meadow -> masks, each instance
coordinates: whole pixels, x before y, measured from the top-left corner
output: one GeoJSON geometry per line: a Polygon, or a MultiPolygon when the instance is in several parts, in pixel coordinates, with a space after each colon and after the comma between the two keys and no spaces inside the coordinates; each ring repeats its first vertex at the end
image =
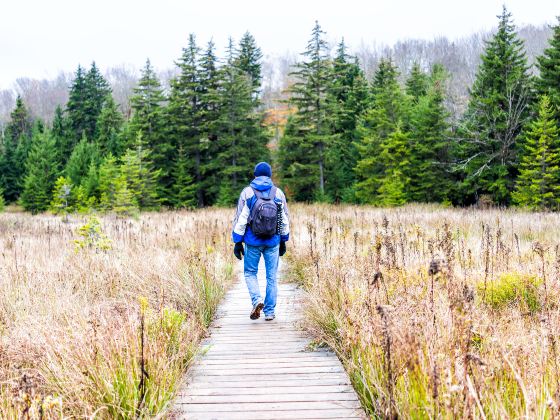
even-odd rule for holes
{"type": "MultiPolygon", "coordinates": [[[[375,418],[554,418],[560,416],[560,360],[558,342],[560,279],[560,216],[555,213],[529,213],[517,210],[463,209],[416,205],[390,209],[367,207],[316,205],[291,205],[291,236],[286,257],[286,279],[300,283],[305,290],[305,327],[317,344],[330,346],[342,360],[367,412],[375,418]]],[[[70,216],[68,221],[56,216],[0,213],[0,418],[99,418],[164,417],[224,293],[233,280],[234,266],[230,236],[232,209],[208,209],[191,212],[143,213],[137,218],[70,216]]]]}
{"type": "Polygon", "coordinates": [[[555,418],[559,417],[560,381],[558,338],[560,282],[560,216],[556,213],[528,213],[512,210],[451,209],[416,205],[391,210],[362,207],[298,206],[292,209],[293,240],[289,255],[291,277],[307,288],[306,326],[319,342],[331,346],[343,361],[364,406],[370,415],[381,418],[555,418]]]}
{"type": "Polygon", "coordinates": [[[216,307],[232,278],[233,269],[230,245],[230,210],[207,210],[192,212],[145,213],[136,219],[121,219],[110,216],[95,218],[72,216],[66,222],[61,217],[15,213],[0,214],[0,390],[0,419],[38,418],[151,418],[165,414],[176,389],[198,348],[197,344],[204,335],[216,307]]]}

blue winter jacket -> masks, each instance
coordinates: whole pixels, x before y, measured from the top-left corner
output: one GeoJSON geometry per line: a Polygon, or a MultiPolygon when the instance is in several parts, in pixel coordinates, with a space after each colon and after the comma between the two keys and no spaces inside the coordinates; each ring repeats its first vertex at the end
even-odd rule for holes
{"type": "Polygon", "coordinates": [[[273,185],[272,180],[266,176],[259,176],[252,181],[249,187],[247,187],[241,192],[234,219],[232,236],[233,242],[244,242],[248,245],[253,246],[260,246],[273,247],[277,245],[282,241],[289,241],[289,214],[285,196],[283,192],[278,188],[276,190],[275,202],[281,205],[282,215],[282,223],[280,227],[280,233],[266,239],[260,238],[254,235],[248,223],[248,219],[252,208],[257,199],[252,188],[262,192],[269,191],[273,185]]]}

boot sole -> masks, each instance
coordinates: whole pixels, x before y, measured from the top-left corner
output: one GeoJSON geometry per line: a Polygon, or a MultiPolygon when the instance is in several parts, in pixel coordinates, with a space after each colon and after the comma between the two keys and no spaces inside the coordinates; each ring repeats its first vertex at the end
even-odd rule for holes
{"type": "Polygon", "coordinates": [[[264,307],[264,303],[260,302],[262,303],[258,303],[253,309],[250,315],[250,319],[253,320],[260,318],[260,315],[261,311],[264,307]]]}

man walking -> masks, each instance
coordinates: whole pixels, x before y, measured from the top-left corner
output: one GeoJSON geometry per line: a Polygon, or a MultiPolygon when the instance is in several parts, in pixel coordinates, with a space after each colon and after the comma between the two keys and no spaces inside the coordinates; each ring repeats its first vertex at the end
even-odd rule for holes
{"type": "Polygon", "coordinates": [[[274,185],[271,179],[272,173],[271,166],[265,162],[259,162],[254,169],[254,180],[241,192],[233,224],[234,255],[240,260],[245,256],[244,265],[244,275],[253,306],[249,317],[253,320],[259,319],[262,310],[265,315],[265,320],[270,321],[274,319],[277,295],[277,273],[279,257],[284,255],[286,251],[286,243],[289,238],[289,214],[284,193],[274,185]],[[266,273],[266,295],[264,301],[261,296],[257,278],[258,267],[262,253],[264,258],[266,273]],[[246,245],[244,250],[243,243],[246,245]]]}

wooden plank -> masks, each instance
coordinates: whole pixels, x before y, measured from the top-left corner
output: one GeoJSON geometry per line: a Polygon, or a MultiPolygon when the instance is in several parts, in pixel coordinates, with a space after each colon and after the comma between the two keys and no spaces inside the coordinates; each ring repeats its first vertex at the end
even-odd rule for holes
{"type": "Polygon", "coordinates": [[[345,372],[341,365],[336,366],[319,366],[303,367],[293,366],[273,367],[265,369],[261,367],[253,368],[246,368],[242,367],[240,368],[218,369],[208,369],[207,366],[200,366],[193,369],[193,374],[197,374],[200,373],[206,376],[224,376],[247,375],[251,375],[266,376],[276,374],[282,374],[286,375],[306,373],[329,373],[336,372],[334,373],[345,372]]]}
{"type": "Polygon", "coordinates": [[[201,412],[205,413],[216,412],[226,413],[235,412],[258,412],[264,410],[286,411],[301,410],[321,410],[347,408],[356,409],[360,408],[359,402],[355,400],[349,401],[329,401],[307,402],[279,402],[271,403],[267,402],[257,403],[227,403],[211,404],[184,403],[178,401],[179,405],[188,412],[193,413],[201,412]]]}
{"type": "Polygon", "coordinates": [[[263,379],[259,381],[248,381],[244,380],[238,381],[232,378],[224,381],[222,378],[209,378],[205,380],[200,377],[195,378],[189,378],[188,387],[178,392],[182,395],[188,395],[189,390],[197,387],[202,388],[214,387],[219,388],[261,388],[284,387],[313,386],[337,386],[350,385],[350,381],[345,377],[311,379],[307,378],[303,379],[294,378],[272,379],[263,379]]]}
{"type": "MultiPolygon", "coordinates": [[[[308,410],[286,411],[277,411],[263,410],[256,413],[242,413],[237,412],[228,413],[227,419],[232,420],[262,420],[275,419],[279,420],[290,419],[300,419],[304,420],[311,419],[361,419],[366,417],[360,416],[360,411],[351,409],[329,409],[327,410],[308,410]]],[[[222,420],[225,418],[219,413],[191,413],[181,417],[171,417],[193,420],[222,420]]]]}
{"type": "Polygon", "coordinates": [[[200,395],[259,395],[305,393],[309,394],[322,393],[354,393],[353,388],[348,385],[318,385],[310,386],[303,383],[298,386],[292,385],[286,386],[250,387],[220,387],[216,384],[210,387],[203,387],[199,384],[193,383],[189,388],[187,395],[191,396],[200,395]]]}
{"type": "Polygon", "coordinates": [[[302,393],[292,393],[288,394],[284,393],[253,394],[227,395],[190,395],[180,398],[180,404],[208,404],[257,403],[316,402],[322,402],[355,401],[355,396],[351,393],[302,393]]]}

